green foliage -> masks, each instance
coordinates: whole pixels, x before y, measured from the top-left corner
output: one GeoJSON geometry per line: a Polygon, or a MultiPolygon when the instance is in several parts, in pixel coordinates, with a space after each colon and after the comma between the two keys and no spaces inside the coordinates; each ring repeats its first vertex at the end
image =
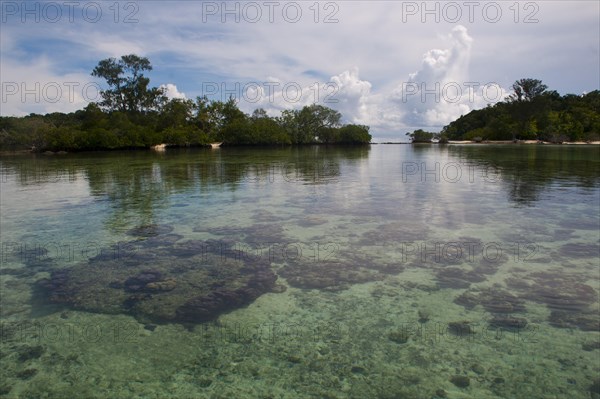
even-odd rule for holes
{"type": "Polygon", "coordinates": [[[411,138],[411,142],[416,143],[431,143],[432,139],[436,138],[436,133],[427,132],[421,129],[417,129],[411,133],[407,133],[405,134],[411,138]]]}
{"type": "Polygon", "coordinates": [[[372,137],[369,132],[369,127],[362,125],[347,125],[339,128],[339,143],[348,144],[366,144],[370,142],[372,137]]]}
{"type": "Polygon", "coordinates": [[[0,117],[0,150],[12,150],[29,149],[39,151],[73,151],[136,148],[146,148],[163,143],[172,146],[190,146],[205,145],[215,141],[221,141],[228,145],[276,145],[330,143],[359,144],[370,143],[369,127],[354,125],[340,126],[341,115],[338,111],[316,104],[304,107],[300,110],[284,110],[279,117],[271,118],[264,109],[256,109],[250,117],[240,110],[235,99],[231,98],[227,101],[210,101],[205,97],[198,97],[195,101],[184,99],[166,99],[161,90],[149,87],[149,80],[142,72],[152,70],[149,59],[131,54],[123,56],[119,59],[111,58],[100,61],[91,74],[105,79],[110,88],[101,92],[103,99],[99,104],[91,103],[81,110],[69,114],[55,113],[44,115],[32,114],[23,118],[0,117]]]}
{"type": "Polygon", "coordinates": [[[543,84],[541,80],[533,79],[529,78],[525,78],[517,81],[512,85],[513,90],[513,94],[509,95],[509,101],[521,102],[526,101],[533,101],[537,97],[543,94],[546,90],[547,86],[543,84]]]}
{"type": "Polygon", "coordinates": [[[600,91],[594,91],[582,96],[568,94],[562,97],[555,91],[546,91],[547,87],[538,80],[532,79],[521,79],[513,85],[514,92],[507,100],[463,116],[443,128],[442,133],[451,140],[471,140],[478,136],[485,140],[497,140],[536,139],[554,142],[575,141],[588,141],[597,140],[600,135],[600,91]]]}
{"type": "Polygon", "coordinates": [[[133,54],[122,56],[119,60],[112,58],[101,60],[91,73],[92,76],[103,78],[109,86],[109,89],[100,91],[103,101],[99,104],[111,111],[134,112],[142,112],[152,110],[158,108],[161,102],[165,101],[164,94],[162,90],[158,88],[149,88],[149,79],[142,74],[145,71],[153,70],[150,61],[145,57],[140,57],[133,54]]]}

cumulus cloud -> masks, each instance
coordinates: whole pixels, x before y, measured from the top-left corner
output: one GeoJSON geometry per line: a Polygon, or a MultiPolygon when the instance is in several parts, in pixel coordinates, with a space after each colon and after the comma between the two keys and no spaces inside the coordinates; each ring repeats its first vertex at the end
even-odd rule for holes
{"type": "Polygon", "coordinates": [[[351,122],[365,124],[370,120],[370,109],[369,99],[371,92],[372,84],[365,80],[361,80],[359,76],[359,69],[356,67],[349,71],[345,71],[338,75],[334,76],[330,79],[331,86],[335,91],[331,91],[331,98],[334,102],[335,108],[343,114],[351,117],[351,122]]]}
{"type": "Polygon", "coordinates": [[[176,85],[171,83],[167,83],[169,84],[162,84],[159,88],[163,89],[166,97],[169,99],[185,99],[187,98],[185,94],[186,93],[181,92],[178,90],[176,85]]]}
{"type": "MultiPolygon", "coordinates": [[[[436,130],[462,115],[503,99],[506,91],[499,87],[485,87],[483,82],[470,82],[469,65],[474,41],[465,27],[458,26],[438,39],[445,45],[425,52],[416,71],[410,73],[405,60],[400,64],[396,64],[396,79],[387,75],[383,80],[372,67],[363,68],[364,61],[355,61],[362,67],[348,65],[327,80],[316,82],[304,77],[305,81],[291,81],[286,70],[266,71],[265,81],[255,79],[256,84],[240,84],[236,91],[240,108],[250,114],[255,108],[265,108],[271,117],[278,115],[282,110],[299,108],[315,103],[321,104],[340,111],[344,117],[344,122],[369,125],[374,132],[404,133],[416,126],[436,130]],[[367,76],[361,76],[361,71],[367,69],[367,76]]],[[[28,88],[36,82],[30,82],[32,75],[36,80],[65,82],[76,81],[82,82],[89,81],[89,76],[78,74],[57,76],[56,67],[47,58],[26,67],[17,66],[15,62],[3,57],[1,63],[8,81],[26,82],[28,88]]],[[[58,103],[31,104],[32,101],[22,101],[20,92],[13,95],[3,103],[2,115],[15,114],[21,115],[31,112],[68,112],[83,108],[89,100],[78,92],[70,99],[64,95],[58,103]]],[[[164,89],[168,98],[188,98],[173,82],[159,86],[164,89]]],[[[223,92],[220,99],[226,101],[230,95],[223,92]]],[[[399,47],[396,52],[405,54],[405,47],[399,47]]],[[[254,81],[252,76],[247,77],[246,82],[254,81]]],[[[3,43],[10,43],[4,36],[3,43]]],[[[228,83],[228,88],[237,86],[228,83]]],[[[27,96],[27,100],[33,99],[33,96],[27,96]]],[[[217,89],[223,91],[222,84],[217,89]]]]}
{"type": "Polygon", "coordinates": [[[301,87],[297,84],[284,84],[280,79],[270,78],[272,92],[260,86],[242,94],[242,105],[266,108],[270,115],[277,114],[280,110],[297,108],[314,103],[319,103],[337,110],[346,118],[345,122],[370,125],[376,131],[395,131],[421,127],[437,130],[459,117],[471,111],[502,100],[507,92],[498,85],[471,81],[469,77],[469,64],[473,39],[464,26],[457,26],[447,35],[441,38],[449,45],[444,49],[431,49],[424,53],[419,70],[406,74],[407,78],[386,87],[374,90],[371,82],[360,77],[358,66],[330,77],[328,82],[301,87]],[[245,98],[258,98],[262,100],[251,104],[243,104],[245,98]]]}
{"type": "Polygon", "coordinates": [[[403,122],[409,126],[429,126],[434,130],[471,111],[502,100],[507,92],[498,85],[485,82],[476,82],[469,79],[469,65],[473,40],[465,27],[458,25],[443,39],[450,44],[447,49],[431,49],[424,54],[419,70],[409,75],[407,80],[400,83],[391,93],[390,100],[405,111],[403,122]]]}
{"type": "Polygon", "coordinates": [[[250,84],[240,89],[240,108],[247,112],[257,108],[263,108],[271,115],[278,115],[282,110],[291,109],[296,109],[313,104],[320,104],[340,111],[348,123],[368,123],[370,119],[369,103],[371,87],[371,83],[360,78],[358,67],[354,67],[330,78],[327,82],[314,82],[305,86],[297,82],[286,82],[276,77],[269,77],[267,82],[250,84]]]}
{"type": "Polygon", "coordinates": [[[0,70],[2,70],[2,79],[0,91],[1,97],[0,111],[2,116],[23,116],[33,113],[43,114],[55,112],[69,113],[84,108],[89,102],[100,101],[100,85],[84,73],[68,73],[64,74],[56,71],[56,66],[46,57],[41,56],[25,65],[4,57],[0,58],[0,70]]]}

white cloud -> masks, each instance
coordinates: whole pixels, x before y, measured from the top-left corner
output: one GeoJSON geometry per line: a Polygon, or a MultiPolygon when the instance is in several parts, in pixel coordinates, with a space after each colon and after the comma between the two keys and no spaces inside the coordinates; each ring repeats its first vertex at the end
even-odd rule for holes
{"type": "Polygon", "coordinates": [[[504,99],[505,90],[498,86],[491,86],[486,82],[476,82],[470,79],[469,68],[472,46],[474,41],[464,26],[459,25],[452,29],[451,33],[443,39],[450,44],[447,49],[432,49],[424,53],[420,69],[410,74],[408,80],[402,82],[393,90],[389,100],[404,108],[406,112],[403,122],[408,126],[414,126],[431,127],[433,131],[438,129],[442,126],[473,110],[504,99]]]}
{"type": "MultiPolygon", "coordinates": [[[[267,20],[268,12],[263,8],[263,19],[257,23],[233,22],[221,23],[218,17],[204,21],[203,2],[177,2],[177,8],[168,2],[139,2],[134,23],[115,23],[109,4],[100,3],[104,17],[97,23],[85,23],[77,8],[75,24],[65,18],[59,23],[21,23],[20,15],[8,16],[8,22],[2,26],[2,81],[90,81],[89,73],[99,59],[131,53],[148,57],[153,65],[152,82],[168,82],[177,87],[173,94],[185,92],[190,99],[201,94],[203,82],[232,83],[264,82],[297,83],[303,94],[296,102],[286,101],[280,90],[267,100],[266,92],[260,102],[240,104],[247,113],[261,106],[276,114],[280,110],[309,104],[332,92],[327,83],[337,84],[336,103],[325,104],[340,110],[349,122],[369,124],[375,129],[392,131],[418,125],[442,125],[472,109],[480,108],[496,97],[485,97],[481,86],[492,81],[508,88],[516,79],[527,77],[539,78],[562,94],[594,90],[600,85],[597,71],[600,63],[599,27],[597,18],[600,7],[599,2],[544,2],[521,4],[516,24],[513,3],[494,3],[502,7],[502,19],[496,24],[482,18],[483,6],[476,7],[473,21],[468,21],[469,11],[462,6],[462,19],[454,23],[418,12],[413,15],[402,14],[406,5],[424,6],[419,2],[357,1],[320,3],[318,16],[312,2],[299,2],[304,16],[297,24],[282,20],[282,6],[276,8],[273,23],[267,20]],[[421,91],[407,93],[407,83],[424,83],[426,89],[435,89],[435,82],[446,85],[455,81],[463,91],[457,101],[437,101],[430,93],[422,102],[421,91]],[[334,10],[337,23],[325,24],[324,19],[334,10]],[[466,84],[472,81],[480,82],[472,94],[466,84]],[[534,10],[536,23],[524,23],[534,10]]],[[[1,115],[77,110],[85,102],[78,100],[43,104],[14,102],[15,96],[2,104],[1,115]]],[[[445,94],[452,97],[452,84],[445,94]]],[[[444,2],[437,5],[444,10],[444,2]]],[[[225,3],[215,2],[220,8],[225,3]]]]}
{"type": "Polygon", "coordinates": [[[164,90],[165,94],[166,97],[170,99],[186,99],[186,97],[185,93],[181,92],[179,92],[176,85],[171,83],[167,83],[169,84],[163,84],[159,86],[160,88],[164,90]]]}
{"type": "Polygon", "coordinates": [[[38,57],[25,66],[10,59],[4,57],[0,58],[0,70],[2,70],[1,95],[1,116],[23,116],[32,113],[44,114],[55,112],[69,113],[84,108],[90,101],[100,101],[99,91],[100,85],[88,75],[81,73],[67,73],[61,74],[51,60],[46,57],[38,57]]]}
{"type": "MultiPolygon", "coordinates": [[[[440,37],[448,44],[448,48],[428,50],[423,56],[420,68],[416,72],[407,74],[407,79],[393,85],[374,90],[371,82],[360,77],[358,66],[330,77],[329,81],[302,87],[300,90],[285,92],[279,89],[270,98],[265,91],[254,92],[246,97],[262,99],[260,103],[244,103],[245,95],[241,96],[241,107],[248,112],[252,109],[262,107],[268,110],[271,115],[282,109],[296,108],[314,103],[320,103],[340,111],[345,118],[346,122],[370,125],[374,131],[404,131],[416,127],[428,127],[432,130],[438,130],[442,126],[471,111],[499,101],[504,98],[505,90],[498,86],[488,86],[484,83],[473,82],[469,80],[469,63],[473,41],[465,27],[457,26],[451,30],[450,34],[440,37]]],[[[271,80],[280,83],[280,79],[271,80]]]]}

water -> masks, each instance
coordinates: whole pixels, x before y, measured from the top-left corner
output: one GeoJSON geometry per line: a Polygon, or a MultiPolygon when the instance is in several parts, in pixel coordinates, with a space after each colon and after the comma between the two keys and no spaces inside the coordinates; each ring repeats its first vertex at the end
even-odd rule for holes
{"type": "Polygon", "coordinates": [[[138,152],[89,154],[5,156],[1,157],[0,390],[1,397],[288,398],[308,397],[347,398],[587,398],[598,396],[599,350],[599,250],[600,160],[597,146],[446,146],[374,145],[369,148],[316,147],[271,149],[170,150],[164,153],[138,152]]]}

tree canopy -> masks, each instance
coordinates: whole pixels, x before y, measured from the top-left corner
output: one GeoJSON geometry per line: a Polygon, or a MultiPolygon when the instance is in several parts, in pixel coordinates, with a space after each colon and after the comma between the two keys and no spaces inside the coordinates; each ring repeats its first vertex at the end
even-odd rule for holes
{"type": "Polygon", "coordinates": [[[103,78],[110,88],[100,92],[103,99],[100,105],[111,111],[134,112],[142,112],[152,110],[156,110],[165,99],[163,90],[159,88],[149,88],[149,78],[145,77],[143,72],[152,70],[152,66],[147,57],[140,57],[134,54],[122,56],[119,60],[112,58],[101,60],[91,73],[92,76],[103,78]]]}
{"type": "Polygon", "coordinates": [[[367,144],[372,139],[367,126],[341,124],[342,117],[339,112],[321,105],[314,104],[298,110],[286,110],[276,117],[270,117],[264,109],[257,109],[249,116],[239,109],[237,102],[233,97],[226,101],[211,101],[204,96],[194,99],[167,99],[162,89],[150,86],[150,80],[143,72],[152,70],[152,65],[147,58],[131,54],[120,57],[101,60],[93,70],[91,75],[105,79],[108,89],[101,91],[102,102],[88,104],[84,109],[69,114],[57,113],[43,115],[31,114],[25,117],[0,117],[0,150],[34,149],[40,151],[69,151],[144,148],[163,143],[173,146],[201,146],[217,141],[232,145],[348,144],[367,144]]]}
{"type": "Polygon", "coordinates": [[[442,129],[441,135],[452,140],[471,140],[478,138],[485,140],[502,140],[533,139],[554,142],[577,141],[595,141],[600,139],[600,91],[596,90],[584,95],[577,95],[569,94],[562,96],[555,91],[549,89],[538,79],[519,79],[513,85],[513,93],[503,102],[478,110],[472,111],[449,124],[442,129]]]}

